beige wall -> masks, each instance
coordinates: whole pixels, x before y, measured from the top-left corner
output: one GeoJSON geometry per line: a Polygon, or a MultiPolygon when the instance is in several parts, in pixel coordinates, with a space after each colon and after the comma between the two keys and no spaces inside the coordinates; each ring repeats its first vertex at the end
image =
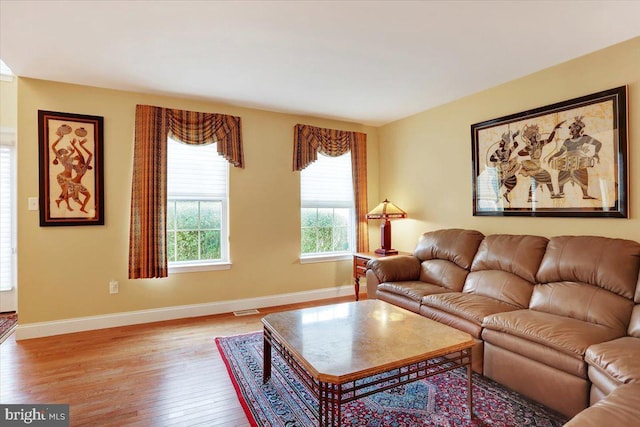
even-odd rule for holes
{"type": "Polygon", "coordinates": [[[308,264],[301,265],[298,260],[300,248],[299,213],[299,173],[292,172],[293,127],[297,123],[365,132],[368,136],[369,183],[372,208],[377,202],[377,129],[355,124],[248,109],[178,98],[147,95],[21,78],[18,87],[19,133],[18,240],[19,308],[21,325],[62,319],[183,305],[232,300],[320,289],[351,284],[351,261],[308,264]],[[230,246],[233,265],[231,270],[175,274],[165,279],[127,280],[128,235],[135,104],[148,104],[174,108],[230,114],[241,117],[246,166],[245,170],[230,168],[230,246]],[[38,109],[104,116],[105,226],[40,227],[38,212],[27,210],[27,197],[38,195],[38,109]],[[111,277],[120,281],[120,294],[108,294],[108,283],[111,277]]]}
{"type": "MultiPolygon", "coordinates": [[[[640,105],[640,37],[630,41],[557,66],[378,128],[314,118],[289,115],[176,98],[114,91],[28,79],[19,79],[18,108],[19,151],[18,226],[19,254],[19,307],[22,324],[86,316],[258,297],[351,284],[351,262],[299,265],[299,175],[291,171],[293,126],[299,122],[368,133],[369,191],[370,208],[386,197],[408,212],[410,219],[394,221],[393,247],[410,252],[421,232],[446,227],[474,228],[486,233],[529,233],[549,236],[561,234],[592,234],[640,240],[640,185],[636,185],[640,168],[640,128],[637,124],[640,105]],[[617,219],[472,217],[470,124],[629,84],[629,141],[630,219],[617,219]],[[241,116],[247,169],[230,171],[231,246],[232,270],[176,274],[166,279],[127,281],[128,225],[134,108],[139,103],[241,116]],[[38,213],[26,210],[26,197],[38,195],[38,156],[37,109],[105,116],[105,179],[106,225],[97,227],[38,227],[38,213]],[[108,295],[108,282],[112,277],[120,281],[120,294],[108,295]]],[[[371,229],[371,249],[379,244],[378,228],[371,229]]]]}
{"type": "Polygon", "coordinates": [[[15,129],[17,125],[17,78],[13,77],[7,77],[8,80],[4,80],[4,75],[3,78],[0,82],[0,128],[15,129]]]}
{"type": "Polygon", "coordinates": [[[426,231],[448,227],[472,228],[486,233],[527,233],[548,236],[563,234],[591,234],[640,240],[640,37],[629,41],[424,112],[398,121],[380,128],[378,136],[380,145],[380,195],[385,196],[407,211],[410,219],[393,222],[394,247],[401,250],[413,250],[419,234],[426,231]],[[469,125],[628,84],[630,219],[585,218],[472,217],[472,190],[470,126],[469,125]]]}

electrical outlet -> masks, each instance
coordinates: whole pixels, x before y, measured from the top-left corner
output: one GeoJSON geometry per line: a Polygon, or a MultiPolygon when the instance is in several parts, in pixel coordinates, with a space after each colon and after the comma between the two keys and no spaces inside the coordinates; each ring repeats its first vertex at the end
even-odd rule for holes
{"type": "Polygon", "coordinates": [[[28,197],[28,210],[32,211],[36,211],[39,210],[39,206],[38,197],[28,197]]]}
{"type": "Polygon", "coordinates": [[[119,284],[117,280],[111,280],[109,283],[109,293],[111,294],[115,294],[119,293],[119,284]]]}

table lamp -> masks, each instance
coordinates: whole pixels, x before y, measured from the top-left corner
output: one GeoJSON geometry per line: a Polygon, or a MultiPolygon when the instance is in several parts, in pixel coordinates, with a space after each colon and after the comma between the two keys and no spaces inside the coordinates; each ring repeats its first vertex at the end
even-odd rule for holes
{"type": "Polygon", "coordinates": [[[384,221],[381,227],[381,247],[375,250],[375,253],[385,255],[389,255],[398,254],[397,250],[391,248],[391,224],[389,219],[396,218],[406,218],[407,216],[406,212],[396,206],[385,198],[385,200],[377,206],[366,215],[367,219],[383,219],[384,221]]]}

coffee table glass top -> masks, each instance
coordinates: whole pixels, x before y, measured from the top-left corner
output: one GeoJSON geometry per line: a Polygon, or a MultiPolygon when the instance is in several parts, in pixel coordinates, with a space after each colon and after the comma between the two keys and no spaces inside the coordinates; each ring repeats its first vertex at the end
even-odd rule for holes
{"type": "Polygon", "coordinates": [[[263,325],[297,358],[299,363],[317,380],[332,383],[340,383],[366,377],[381,372],[469,348],[474,344],[472,337],[466,333],[379,300],[366,300],[269,314],[262,319],[263,325]]]}

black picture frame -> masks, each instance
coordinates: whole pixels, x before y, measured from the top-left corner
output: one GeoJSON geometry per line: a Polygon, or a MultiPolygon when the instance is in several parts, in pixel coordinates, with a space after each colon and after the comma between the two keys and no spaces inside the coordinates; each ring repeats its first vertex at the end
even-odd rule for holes
{"type": "Polygon", "coordinates": [[[87,115],[38,110],[39,142],[39,194],[40,226],[104,225],[104,183],[103,160],[103,117],[87,115]]]}
{"type": "Polygon", "coordinates": [[[519,113],[471,125],[472,153],[473,216],[601,217],[628,218],[627,85],[519,113]]]}

